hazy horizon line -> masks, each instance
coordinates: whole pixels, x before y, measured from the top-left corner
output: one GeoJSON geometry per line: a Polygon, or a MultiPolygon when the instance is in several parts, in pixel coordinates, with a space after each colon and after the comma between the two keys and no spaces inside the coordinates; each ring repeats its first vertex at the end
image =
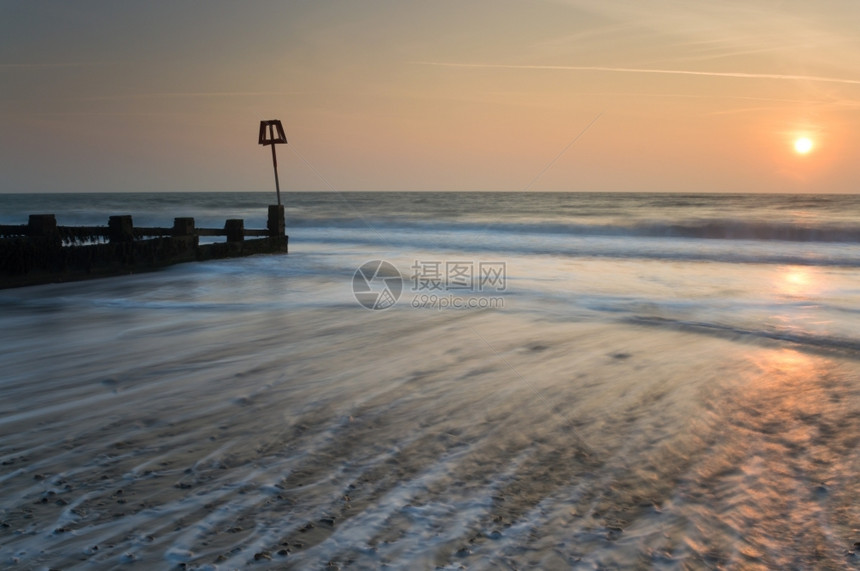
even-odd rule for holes
{"type": "MultiPolygon", "coordinates": [[[[502,190],[498,189],[470,190],[364,190],[360,189],[342,190],[332,190],[328,189],[316,190],[282,190],[282,194],[325,193],[477,193],[515,193],[528,194],[551,193],[588,194],[646,194],[701,195],[803,195],[811,196],[844,195],[860,196],[860,192],[808,192],[772,191],[741,191],[737,190],[717,191],[669,190],[656,191],[652,190],[528,190],[516,189],[502,190]]],[[[0,190],[0,195],[35,195],[102,194],[231,194],[239,193],[260,194],[267,194],[275,192],[270,190],[164,190],[100,191],[89,190],[83,191],[32,191],[26,192],[4,191],[0,190]]]]}

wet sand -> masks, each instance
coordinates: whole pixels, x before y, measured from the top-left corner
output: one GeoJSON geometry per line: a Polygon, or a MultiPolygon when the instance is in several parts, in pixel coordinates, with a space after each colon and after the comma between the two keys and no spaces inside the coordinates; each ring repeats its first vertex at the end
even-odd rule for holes
{"type": "Polygon", "coordinates": [[[204,306],[186,313],[87,307],[44,306],[41,320],[30,319],[33,309],[4,313],[3,399],[0,409],[0,561],[4,567],[101,569],[118,567],[253,568],[533,568],[842,568],[860,563],[860,454],[860,375],[852,353],[820,351],[778,340],[686,330],[672,325],[568,318],[522,311],[423,312],[402,308],[373,313],[356,306],[232,311],[204,306]]]}

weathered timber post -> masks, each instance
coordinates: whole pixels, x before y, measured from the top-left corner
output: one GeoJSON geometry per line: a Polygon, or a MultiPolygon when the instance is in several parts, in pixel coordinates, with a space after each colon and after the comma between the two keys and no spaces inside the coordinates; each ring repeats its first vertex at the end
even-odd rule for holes
{"type": "Polygon", "coordinates": [[[39,241],[44,244],[57,245],[61,243],[57,222],[54,214],[43,214],[41,215],[30,215],[28,222],[28,233],[31,238],[39,241]]]}
{"type": "Polygon", "coordinates": [[[110,243],[125,243],[134,241],[133,224],[132,215],[121,215],[119,216],[110,216],[109,221],[109,239],[110,243]]]}
{"type": "Polygon", "coordinates": [[[61,268],[63,264],[62,257],[62,242],[54,214],[29,215],[28,232],[30,240],[29,252],[23,255],[28,259],[23,261],[24,274],[32,267],[61,268]]]}
{"type": "Polygon", "coordinates": [[[225,225],[225,229],[227,237],[227,242],[240,242],[244,241],[244,219],[228,219],[225,225]]]}
{"type": "Polygon", "coordinates": [[[174,219],[174,224],[172,229],[171,248],[175,260],[182,259],[193,259],[196,255],[196,251],[199,245],[199,237],[196,230],[194,218],[188,217],[180,217],[174,219]]]}
{"type": "Polygon", "coordinates": [[[270,240],[274,241],[277,245],[279,250],[286,251],[287,249],[284,205],[268,205],[268,216],[267,227],[269,234],[270,240]]]}
{"type": "Polygon", "coordinates": [[[54,214],[43,214],[41,215],[30,215],[27,230],[28,240],[12,242],[8,251],[0,252],[0,269],[19,275],[26,275],[32,270],[52,270],[56,268],[62,268],[62,243],[54,214]]]}
{"type": "Polygon", "coordinates": [[[174,225],[172,231],[172,235],[175,237],[186,237],[195,235],[195,223],[194,218],[186,217],[174,218],[174,225]]]}

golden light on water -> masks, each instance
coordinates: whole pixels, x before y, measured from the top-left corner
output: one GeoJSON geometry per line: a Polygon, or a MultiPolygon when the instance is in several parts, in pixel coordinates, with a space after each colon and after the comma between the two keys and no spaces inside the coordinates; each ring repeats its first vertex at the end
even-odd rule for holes
{"type": "Polygon", "coordinates": [[[783,349],[759,353],[757,361],[764,372],[763,378],[772,380],[786,375],[790,375],[794,378],[803,374],[804,378],[800,384],[806,387],[814,376],[808,374],[815,370],[815,362],[813,358],[806,354],[792,349],[785,348],[783,349]]]}
{"type": "Polygon", "coordinates": [[[816,269],[810,267],[796,266],[792,266],[787,268],[778,275],[775,285],[777,292],[782,295],[790,297],[809,297],[814,295],[820,291],[820,277],[816,269]]]}

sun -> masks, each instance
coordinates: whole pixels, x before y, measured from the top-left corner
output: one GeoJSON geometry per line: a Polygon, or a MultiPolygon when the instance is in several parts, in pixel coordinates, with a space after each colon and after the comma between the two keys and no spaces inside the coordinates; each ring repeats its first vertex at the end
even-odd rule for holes
{"type": "Polygon", "coordinates": [[[807,154],[813,149],[814,145],[813,141],[807,137],[798,137],[794,142],[794,147],[795,151],[799,154],[807,154]]]}

